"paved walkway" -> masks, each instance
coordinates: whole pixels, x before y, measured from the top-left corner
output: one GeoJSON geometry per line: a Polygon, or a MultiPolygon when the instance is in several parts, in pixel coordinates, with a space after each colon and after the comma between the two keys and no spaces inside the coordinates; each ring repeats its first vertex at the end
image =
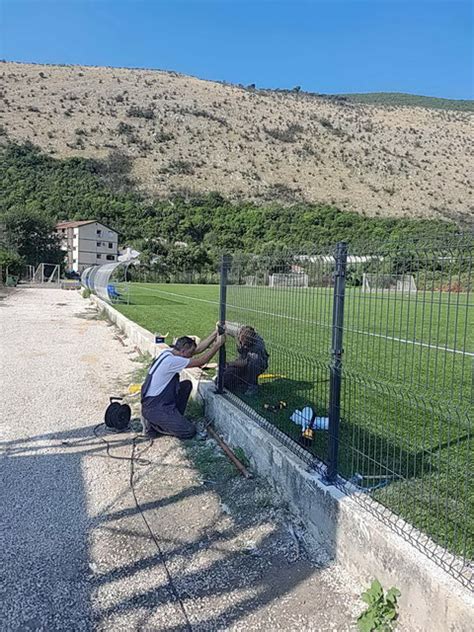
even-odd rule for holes
{"type": "MultiPolygon", "coordinates": [[[[150,526],[166,556],[167,571],[133,498],[129,483],[132,434],[108,436],[112,454],[125,460],[108,458],[102,428],[96,438],[92,430],[101,420],[109,395],[119,392],[136,366],[134,351],[119,342],[106,322],[95,319],[90,307],[77,293],[59,290],[19,289],[0,301],[0,364],[2,439],[1,479],[2,483],[1,530],[2,577],[0,614],[2,629],[11,630],[272,630],[352,630],[357,602],[338,567],[331,566],[320,552],[304,553],[304,534],[296,534],[262,482],[247,482],[230,474],[224,458],[213,480],[206,480],[205,469],[214,467],[217,458],[209,445],[185,447],[172,438],[159,438],[136,465],[136,494],[150,526]],[[221,483],[219,472],[227,472],[221,483]]],[[[137,451],[145,450],[147,443],[138,443],[137,451]]]]}

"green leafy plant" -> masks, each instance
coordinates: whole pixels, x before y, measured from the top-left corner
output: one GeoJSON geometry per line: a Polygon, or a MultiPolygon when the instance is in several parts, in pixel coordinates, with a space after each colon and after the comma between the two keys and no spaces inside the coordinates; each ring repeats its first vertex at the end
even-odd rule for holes
{"type": "Polygon", "coordinates": [[[247,456],[244,451],[241,447],[238,447],[233,450],[235,455],[238,459],[244,466],[248,468],[250,466],[250,462],[247,456]]]}
{"type": "Polygon", "coordinates": [[[357,624],[360,632],[391,632],[394,628],[396,620],[398,616],[397,605],[397,600],[401,593],[397,588],[392,587],[385,593],[383,587],[376,578],[372,583],[369,589],[362,594],[361,598],[368,606],[366,610],[358,617],[357,624]]]}

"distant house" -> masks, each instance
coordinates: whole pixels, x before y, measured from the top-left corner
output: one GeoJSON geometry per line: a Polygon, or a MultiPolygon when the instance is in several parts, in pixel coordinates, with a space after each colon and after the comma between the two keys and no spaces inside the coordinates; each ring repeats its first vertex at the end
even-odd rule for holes
{"type": "Polygon", "coordinates": [[[118,257],[118,261],[123,262],[130,262],[139,263],[139,257],[141,253],[137,251],[130,247],[126,247],[120,251],[118,257]]]}
{"type": "Polygon", "coordinates": [[[118,232],[94,220],[86,220],[84,221],[69,221],[59,222],[56,226],[56,232],[61,239],[61,243],[67,259],[66,268],[80,273],[86,268],[92,265],[100,265],[111,262],[117,261],[118,253],[118,232]]]}

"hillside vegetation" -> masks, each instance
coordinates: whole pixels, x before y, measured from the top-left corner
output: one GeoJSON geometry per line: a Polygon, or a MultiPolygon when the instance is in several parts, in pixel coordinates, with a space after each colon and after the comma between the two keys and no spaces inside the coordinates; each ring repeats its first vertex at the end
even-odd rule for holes
{"type": "Polygon", "coordinates": [[[420,107],[438,109],[456,111],[474,112],[474,100],[458,100],[401,93],[390,93],[384,92],[382,93],[351,93],[334,96],[341,97],[351,102],[389,106],[401,106],[420,107]]]}
{"type": "Polygon", "coordinates": [[[148,201],[180,194],[193,197],[215,191],[232,200],[250,200],[262,204],[275,201],[290,204],[305,202],[351,210],[373,217],[411,217],[452,219],[465,226],[472,221],[474,206],[471,175],[473,171],[473,149],[470,140],[472,114],[466,112],[410,107],[370,105],[295,91],[266,91],[207,81],[164,71],[68,66],[46,66],[5,62],[0,65],[0,131],[16,142],[31,141],[53,157],[104,159],[119,152],[130,164],[131,176],[148,201]]]}
{"type": "Polygon", "coordinates": [[[119,153],[104,161],[81,158],[57,159],[47,155],[30,144],[20,145],[4,141],[0,146],[0,184],[3,194],[0,198],[0,224],[18,223],[21,218],[39,217],[53,223],[60,219],[85,219],[96,218],[120,231],[120,243],[137,247],[143,253],[142,262],[151,261],[158,256],[168,269],[214,269],[222,251],[232,252],[242,250],[249,252],[280,253],[287,249],[306,251],[333,245],[339,240],[347,240],[355,248],[361,245],[401,241],[408,242],[448,237],[459,230],[455,224],[437,220],[412,220],[404,218],[366,218],[354,212],[342,211],[328,205],[297,204],[286,206],[276,203],[260,205],[253,202],[232,201],[216,193],[187,198],[177,197],[151,202],[135,190],[129,174],[130,163],[119,153]]]}

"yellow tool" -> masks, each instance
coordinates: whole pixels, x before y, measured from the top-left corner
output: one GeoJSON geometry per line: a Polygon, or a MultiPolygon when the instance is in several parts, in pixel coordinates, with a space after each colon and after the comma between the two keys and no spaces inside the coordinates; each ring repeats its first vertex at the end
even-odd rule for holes
{"type": "Polygon", "coordinates": [[[264,380],[277,379],[286,378],[287,376],[280,374],[275,374],[265,373],[267,374],[263,374],[259,375],[259,380],[264,380]]]}
{"type": "Polygon", "coordinates": [[[129,395],[136,395],[141,392],[141,384],[130,384],[128,388],[128,391],[129,395]]]}

